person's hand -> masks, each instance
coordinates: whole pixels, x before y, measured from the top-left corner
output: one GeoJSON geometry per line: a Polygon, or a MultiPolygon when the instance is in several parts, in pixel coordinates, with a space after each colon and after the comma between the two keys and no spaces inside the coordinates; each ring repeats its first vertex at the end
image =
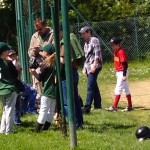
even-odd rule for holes
{"type": "Polygon", "coordinates": [[[92,65],[91,63],[91,72],[94,73],[96,69],[96,65],[97,66],[94,62],[92,65]]]}
{"type": "Polygon", "coordinates": [[[55,85],[57,82],[57,76],[55,76],[54,79],[55,85]]]}
{"type": "Polygon", "coordinates": [[[29,72],[31,73],[35,71],[35,69],[33,68],[29,68],[29,72]]]}
{"type": "Polygon", "coordinates": [[[22,72],[22,68],[19,66],[17,66],[16,69],[20,74],[22,72]]]}
{"type": "Polygon", "coordinates": [[[87,73],[86,69],[83,69],[82,72],[84,75],[87,75],[87,73]]]}
{"type": "Polygon", "coordinates": [[[125,81],[126,81],[127,77],[125,76],[123,76],[122,80],[125,81]]]}
{"type": "Polygon", "coordinates": [[[60,59],[60,61],[63,65],[65,63],[64,56],[61,56],[60,59]]]}
{"type": "Polygon", "coordinates": [[[34,47],[34,51],[35,53],[39,53],[40,51],[40,47],[42,46],[39,45],[34,47]]]}

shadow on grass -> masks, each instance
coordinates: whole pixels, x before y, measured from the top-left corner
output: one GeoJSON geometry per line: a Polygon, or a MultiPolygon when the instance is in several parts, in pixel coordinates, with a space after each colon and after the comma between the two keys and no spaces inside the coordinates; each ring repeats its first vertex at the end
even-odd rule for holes
{"type": "Polygon", "coordinates": [[[27,121],[27,120],[23,122],[22,123],[20,126],[16,126],[15,124],[15,128],[16,132],[15,130],[16,133],[23,132],[27,132],[27,131],[31,132],[29,131],[33,132],[35,127],[35,122],[31,121],[27,121]]]}
{"type": "MultiPolygon", "coordinates": [[[[22,132],[26,132],[35,133],[35,130],[36,122],[32,121],[26,121],[28,120],[24,121],[20,126],[15,126],[15,130],[17,130],[15,132],[17,133],[22,132]]],[[[64,129],[56,127],[56,125],[52,124],[49,129],[50,132],[50,130],[54,131],[58,131],[63,132],[62,130],[64,129]]]]}
{"type": "Polygon", "coordinates": [[[123,130],[132,128],[138,126],[136,124],[130,125],[121,124],[111,123],[105,123],[100,125],[94,124],[92,124],[88,122],[84,122],[84,128],[85,130],[89,130],[91,132],[102,133],[106,132],[110,129],[116,129],[114,130],[122,129],[120,130],[124,129],[123,130]]]}
{"type": "MultiPolygon", "coordinates": [[[[134,110],[150,110],[150,108],[148,108],[140,106],[137,106],[132,108],[134,108],[134,110]]],[[[124,107],[118,107],[118,110],[120,110],[124,109],[124,107]]]]}
{"type": "Polygon", "coordinates": [[[21,126],[25,128],[30,127],[35,127],[35,125],[36,123],[32,121],[27,121],[27,120],[23,122],[21,126]]]}
{"type": "Polygon", "coordinates": [[[139,107],[134,107],[135,110],[150,110],[150,108],[143,107],[137,106],[139,107]]]}

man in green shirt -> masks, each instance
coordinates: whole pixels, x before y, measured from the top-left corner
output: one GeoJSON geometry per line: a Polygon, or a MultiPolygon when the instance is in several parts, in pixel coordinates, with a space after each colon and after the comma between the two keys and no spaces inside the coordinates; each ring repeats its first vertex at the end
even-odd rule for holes
{"type": "MultiPolygon", "coordinates": [[[[79,76],[78,72],[79,60],[80,60],[84,57],[84,53],[78,40],[75,34],[71,33],[70,34],[70,50],[69,48],[71,55],[72,67],[73,85],[74,102],[75,108],[76,126],[77,129],[82,129],[83,121],[83,117],[81,109],[81,104],[79,99],[78,88],[79,76]]],[[[60,24],[59,31],[59,35],[61,40],[60,45],[60,53],[61,71],[62,89],[63,93],[64,103],[64,109],[65,115],[68,119],[68,102],[67,93],[66,80],[65,63],[64,47],[63,36],[63,29],[61,25],[60,24]]]]}

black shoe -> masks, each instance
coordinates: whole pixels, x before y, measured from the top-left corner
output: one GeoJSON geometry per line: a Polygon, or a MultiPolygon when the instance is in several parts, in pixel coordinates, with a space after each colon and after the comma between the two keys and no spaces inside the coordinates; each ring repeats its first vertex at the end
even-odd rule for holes
{"type": "Polygon", "coordinates": [[[15,119],[14,124],[17,126],[21,126],[22,122],[19,120],[16,121],[15,119]]]}
{"type": "Polygon", "coordinates": [[[100,109],[102,109],[101,105],[100,107],[94,107],[95,110],[100,109]]]}
{"type": "Polygon", "coordinates": [[[90,106],[86,106],[82,109],[82,113],[85,114],[89,114],[90,112],[90,106]]]}
{"type": "Polygon", "coordinates": [[[40,132],[43,125],[44,124],[41,124],[37,122],[36,124],[35,131],[37,133],[39,133],[40,132]]]}
{"type": "Polygon", "coordinates": [[[83,126],[81,124],[80,126],[76,126],[76,130],[83,130],[83,126]]]}
{"type": "Polygon", "coordinates": [[[51,124],[51,123],[46,121],[42,129],[43,130],[45,131],[48,130],[51,124]]]}

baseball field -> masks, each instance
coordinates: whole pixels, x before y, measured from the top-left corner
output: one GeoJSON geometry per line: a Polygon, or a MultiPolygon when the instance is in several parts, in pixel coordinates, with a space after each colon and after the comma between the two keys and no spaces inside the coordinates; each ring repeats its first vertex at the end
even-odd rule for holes
{"type": "MultiPolygon", "coordinates": [[[[135,132],[137,128],[144,125],[150,127],[150,90],[150,63],[147,61],[142,62],[129,62],[129,86],[131,90],[132,97],[134,109],[134,111],[128,112],[122,112],[121,110],[126,107],[126,101],[125,96],[123,93],[119,104],[119,108],[117,112],[108,112],[103,108],[111,106],[113,99],[114,89],[116,81],[115,77],[115,73],[113,69],[113,63],[108,63],[104,64],[103,69],[101,73],[98,78],[98,82],[102,97],[102,110],[92,110],[90,114],[84,116],[84,123],[83,130],[77,130],[77,145],[76,150],[150,150],[150,140],[148,140],[141,142],[138,141],[135,136],[135,132]]],[[[22,118],[23,125],[19,127],[15,126],[15,134],[7,136],[3,135],[0,135],[0,150],[39,150],[37,149],[46,150],[70,150],[70,143],[69,130],[66,137],[63,137],[61,130],[56,128],[57,127],[53,124],[48,132],[43,132],[38,134],[34,133],[34,126],[38,115],[25,114],[22,118]]],[[[86,77],[82,76],[81,68],[79,71],[80,78],[79,87],[79,92],[84,102],[85,102],[86,92],[86,77]]]]}

